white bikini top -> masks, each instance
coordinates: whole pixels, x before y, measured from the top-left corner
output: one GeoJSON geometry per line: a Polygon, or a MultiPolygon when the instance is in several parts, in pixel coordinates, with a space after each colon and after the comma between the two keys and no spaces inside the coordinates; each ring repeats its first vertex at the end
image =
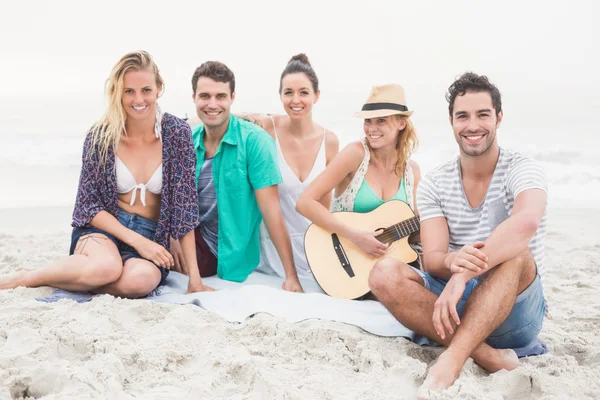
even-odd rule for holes
{"type": "Polygon", "coordinates": [[[132,207],[135,201],[137,189],[140,189],[140,199],[143,206],[146,206],[145,197],[147,190],[154,194],[161,194],[162,190],[162,162],[146,184],[136,182],[134,176],[123,162],[116,156],[116,166],[117,192],[120,194],[124,194],[134,190],[131,199],[130,204],[132,207]]]}

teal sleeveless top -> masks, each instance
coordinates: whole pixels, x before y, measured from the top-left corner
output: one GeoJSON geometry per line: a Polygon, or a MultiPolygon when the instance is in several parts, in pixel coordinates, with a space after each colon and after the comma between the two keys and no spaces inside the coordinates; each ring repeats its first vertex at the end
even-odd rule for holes
{"type": "MultiPolygon", "coordinates": [[[[363,213],[370,212],[386,202],[384,201],[375,194],[364,178],[354,200],[354,212],[363,213]]],[[[395,196],[388,200],[400,200],[407,203],[407,200],[405,182],[404,177],[401,181],[399,189],[395,196]]]]}

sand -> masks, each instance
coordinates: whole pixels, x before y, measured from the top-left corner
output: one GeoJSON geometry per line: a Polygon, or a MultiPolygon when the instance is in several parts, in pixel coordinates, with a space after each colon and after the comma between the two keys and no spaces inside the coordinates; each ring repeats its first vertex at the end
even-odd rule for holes
{"type": "MultiPolygon", "coordinates": [[[[228,323],[220,317],[195,306],[164,305],[143,300],[126,300],[103,296],[83,305],[64,300],[53,304],[37,302],[35,298],[51,293],[51,288],[0,291],[0,398],[155,399],[412,399],[440,349],[419,347],[402,338],[383,338],[369,334],[355,327],[327,321],[313,320],[292,324],[266,314],[258,314],[240,324],[228,323]]],[[[430,395],[431,399],[528,399],[600,398],[600,241],[596,233],[600,222],[600,212],[593,210],[569,210],[551,209],[547,242],[548,271],[545,290],[551,306],[551,318],[545,321],[541,337],[551,350],[549,355],[522,359],[519,369],[489,375],[469,359],[455,385],[446,391],[430,395]]],[[[0,275],[24,268],[36,268],[66,255],[70,241],[68,208],[44,209],[0,209],[0,275]]]]}

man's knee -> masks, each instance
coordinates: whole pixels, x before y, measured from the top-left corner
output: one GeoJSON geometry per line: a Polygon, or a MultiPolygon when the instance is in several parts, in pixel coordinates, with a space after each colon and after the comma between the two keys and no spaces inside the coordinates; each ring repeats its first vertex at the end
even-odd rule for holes
{"type": "Polygon", "coordinates": [[[522,277],[524,276],[528,277],[530,276],[535,277],[537,268],[535,260],[529,248],[528,248],[523,251],[512,258],[502,263],[496,267],[491,269],[483,275],[484,278],[493,276],[496,273],[498,273],[505,268],[516,270],[520,272],[522,277]]]}
{"type": "Polygon", "coordinates": [[[413,280],[419,276],[406,264],[398,260],[390,258],[384,258],[376,263],[371,271],[369,278],[369,286],[372,291],[377,294],[387,290],[395,290],[409,280],[413,280]]]}
{"type": "Polygon", "coordinates": [[[523,271],[525,270],[532,269],[535,271],[536,265],[535,261],[531,252],[529,248],[528,248],[523,251],[511,259],[507,260],[503,265],[513,265],[519,269],[523,271]]]}
{"type": "Polygon", "coordinates": [[[517,261],[522,267],[526,268],[531,267],[535,267],[536,263],[532,253],[530,249],[528,248],[527,248],[516,257],[517,261]]]}

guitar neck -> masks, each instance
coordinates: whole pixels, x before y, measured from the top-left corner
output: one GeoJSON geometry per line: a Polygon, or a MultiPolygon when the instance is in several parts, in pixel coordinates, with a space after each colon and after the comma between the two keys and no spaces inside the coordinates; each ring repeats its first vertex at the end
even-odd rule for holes
{"type": "Polygon", "coordinates": [[[377,236],[378,240],[383,243],[390,243],[401,239],[410,235],[415,232],[419,231],[420,227],[419,218],[415,216],[411,218],[400,222],[384,229],[384,232],[377,236]]]}

